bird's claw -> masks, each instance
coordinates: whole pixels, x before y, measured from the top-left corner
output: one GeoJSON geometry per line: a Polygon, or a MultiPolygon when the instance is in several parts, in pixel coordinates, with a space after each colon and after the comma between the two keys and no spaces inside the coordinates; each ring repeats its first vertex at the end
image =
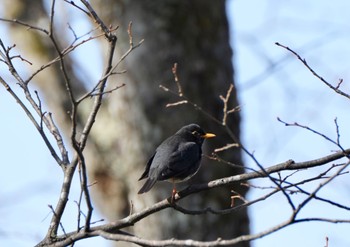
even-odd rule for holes
{"type": "Polygon", "coordinates": [[[173,187],[171,199],[171,204],[174,204],[175,202],[175,197],[177,193],[176,189],[174,188],[173,187]]]}

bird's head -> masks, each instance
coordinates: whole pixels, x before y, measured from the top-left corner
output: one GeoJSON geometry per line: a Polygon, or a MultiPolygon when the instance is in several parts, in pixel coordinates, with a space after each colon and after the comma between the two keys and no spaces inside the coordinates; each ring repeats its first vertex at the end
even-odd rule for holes
{"type": "Polygon", "coordinates": [[[215,134],[210,133],[206,133],[199,125],[195,124],[190,124],[188,125],[183,127],[175,134],[178,134],[184,138],[189,141],[193,141],[197,143],[202,144],[205,139],[215,137],[215,134]]]}

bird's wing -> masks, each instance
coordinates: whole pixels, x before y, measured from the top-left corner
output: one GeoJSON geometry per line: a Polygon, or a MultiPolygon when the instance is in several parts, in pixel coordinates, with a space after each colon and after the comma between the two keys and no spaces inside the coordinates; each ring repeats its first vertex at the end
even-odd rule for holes
{"type": "Polygon", "coordinates": [[[167,160],[165,160],[159,175],[159,180],[166,180],[172,178],[176,178],[183,179],[191,175],[197,170],[201,157],[201,148],[196,143],[192,142],[186,142],[181,145],[175,150],[170,154],[167,160]]]}
{"type": "Polygon", "coordinates": [[[141,180],[148,177],[149,172],[150,168],[151,165],[156,153],[154,153],[147,163],[146,167],[144,172],[139,179],[140,180],[141,180]]]}

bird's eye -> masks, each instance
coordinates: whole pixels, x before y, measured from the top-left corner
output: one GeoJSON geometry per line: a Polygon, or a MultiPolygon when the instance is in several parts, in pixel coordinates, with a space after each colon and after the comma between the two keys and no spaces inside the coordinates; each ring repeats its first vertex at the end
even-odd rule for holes
{"type": "Polygon", "coordinates": [[[193,131],[192,134],[196,136],[200,135],[199,134],[197,131],[193,131]]]}

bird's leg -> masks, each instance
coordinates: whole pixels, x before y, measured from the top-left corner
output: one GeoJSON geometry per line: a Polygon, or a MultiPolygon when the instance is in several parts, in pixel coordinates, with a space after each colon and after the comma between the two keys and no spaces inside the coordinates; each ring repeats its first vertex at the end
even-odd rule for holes
{"type": "Polygon", "coordinates": [[[176,189],[175,183],[173,180],[173,187],[171,199],[171,203],[174,203],[175,201],[175,197],[177,192],[176,189]]]}

